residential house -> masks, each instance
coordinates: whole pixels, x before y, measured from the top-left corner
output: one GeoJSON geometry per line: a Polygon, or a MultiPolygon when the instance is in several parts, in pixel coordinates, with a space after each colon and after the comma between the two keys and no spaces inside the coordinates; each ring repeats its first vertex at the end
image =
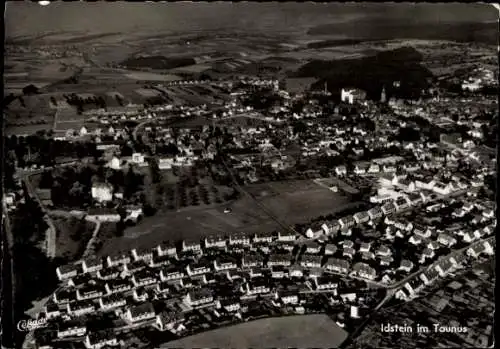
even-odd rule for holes
{"type": "Polygon", "coordinates": [[[367,278],[365,279],[373,280],[377,277],[377,273],[375,269],[371,267],[367,264],[365,263],[359,262],[355,264],[354,264],[352,268],[352,273],[362,278],[367,278]]]}
{"type": "Polygon", "coordinates": [[[115,255],[109,256],[107,256],[106,259],[108,267],[118,266],[124,264],[130,263],[131,259],[129,255],[127,253],[124,253],[115,255]]]}
{"type": "Polygon", "coordinates": [[[90,301],[82,301],[80,302],[75,302],[67,304],[67,313],[70,315],[76,316],[80,316],[85,314],[92,313],[95,311],[95,307],[93,303],[90,301]]]}
{"type": "Polygon", "coordinates": [[[253,242],[256,243],[272,243],[272,242],[274,239],[274,234],[271,232],[264,232],[260,233],[255,233],[253,238],[253,242]]]}
{"type": "Polygon", "coordinates": [[[102,289],[96,286],[92,285],[87,285],[83,287],[76,290],[76,292],[77,300],[81,301],[82,300],[86,300],[101,297],[104,293],[102,289]]]}
{"type": "Polygon", "coordinates": [[[308,254],[316,254],[320,253],[321,249],[321,245],[318,243],[314,241],[307,241],[304,245],[305,253],[308,254]]]}
{"type": "Polygon", "coordinates": [[[332,255],[336,253],[337,249],[337,247],[333,244],[327,244],[325,247],[325,255],[332,255]]]}
{"type": "Polygon", "coordinates": [[[77,275],[79,270],[78,266],[77,266],[73,264],[68,264],[70,265],[63,265],[56,268],[56,273],[60,281],[68,280],[69,279],[76,276],[77,275]]]}
{"type": "Polygon", "coordinates": [[[324,266],[324,267],[327,271],[339,273],[343,274],[347,274],[349,272],[350,264],[347,260],[334,258],[332,258],[328,260],[324,266]]]}
{"type": "Polygon", "coordinates": [[[342,218],[338,221],[342,230],[344,230],[352,227],[356,224],[356,222],[353,216],[347,216],[342,218]]]}
{"type": "Polygon", "coordinates": [[[414,268],[414,263],[406,259],[403,259],[400,264],[400,267],[397,269],[404,271],[408,273],[414,268]]]}
{"type": "Polygon", "coordinates": [[[161,331],[169,331],[174,333],[178,332],[179,328],[183,327],[183,323],[185,320],[185,316],[183,312],[177,311],[165,311],[161,313],[156,317],[155,327],[161,331]]]}
{"type": "Polygon", "coordinates": [[[295,242],[296,238],[297,240],[297,235],[291,232],[278,232],[278,236],[277,239],[278,241],[291,242],[295,242]]]}
{"type": "Polygon", "coordinates": [[[156,247],[157,252],[159,256],[164,256],[177,257],[177,249],[174,243],[165,243],[165,244],[161,244],[156,247]]]}
{"type": "Polygon", "coordinates": [[[186,268],[187,275],[192,276],[201,275],[210,272],[210,267],[208,263],[210,262],[206,261],[208,262],[202,261],[198,261],[200,262],[194,262],[189,264],[186,268]]]}
{"type": "Polygon", "coordinates": [[[384,204],[381,209],[384,215],[388,215],[392,214],[396,212],[396,207],[393,202],[388,202],[384,204]]]}
{"type": "Polygon", "coordinates": [[[368,222],[370,219],[370,218],[369,214],[365,211],[361,211],[354,214],[353,217],[356,223],[356,224],[360,224],[368,222]]]}
{"type": "Polygon", "coordinates": [[[241,291],[246,293],[246,294],[251,296],[261,294],[265,294],[270,292],[271,290],[269,283],[264,277],[256,277],[247,282],[244,286],[241,291]]]}
{"type": "Polygon", "coordinates": [[[187,305],[194,308],[194,307],[198,307],[206,305],[213,302],[214,301],[214,297],[213,293],[210,289],[206,288],[199,288],[201,289],[196,289],[191,291],[185,296],[184,301],[187,305]]]}
{"type": "Polygon", "coordinates": [[[296,291],[288,290],[278,290],[280,291],[276,291],[275,296],[276,299],[281,301],[282,304],[287,305],[295,305],[299,303],[299,296],[297,292],[296,291]]]}
{"type": "Polygon", "coordinates": [[[285,277],[288,273],[286,268],[282,266],[276,266],[271,268],[271,277],[274,279],[280,279],[285,277]]]}
{"type": "Polygon", "coordinates": [[[320,268],[322,264],[322,257],[320,256],[303,255],[299,265],[305,268],[320,268]]]}
{"type": "Polygon", "coordinates": [[[377,219],[381,218],[383,215],[384,214],[381,208],[381,207],[378,206],[368,210],[367,212],[370,219],[370,220],[374,221],[377,219]]]}
{"type": "Polygon", "coordinates": [[[444,277],[445,276],[454,269],[453,265],[449,260],[445,259],[444,260],[439,263],[439,264],[435,266],[435,269],[438,273],[440,277],[444,277]]]}
{"type": "Polygon", "coordinates": [[[126,299],[121,295],[117,295],[116,294],[104,297],[103,297],[99,299],[99,304],[101,311],[106,311],[122,307],[126,305],[127,303],[126,299]]]}
{"type": "Polygon", "coordinates": [[[160,280],[163,281],[167,281],[176,280],[180,279],[184,277],[184,273],[173,266],[168,266],[170,267],[163,268],[160,272],[160,280]]]}
{"type": "Polygon", "coordinates": [[[136,323],[150,320],[155,319],[156,315],[153,305],[149,302],[145,302],[145,303],[135,306],[130,307],[125,314],[125,319],[132,323],[136,323]]]}
{"type": "Polygon", "coordinates": [[[222,249],[226,249],[227,245],[227,241],[225,237],[221,236],[213,236],[211,237],[206,237],[204,240],[204,244],[205,248],[209,249],[212,248],[222,249]]]}
{"type": "Polygon", "coordinates": [[[60,324],[59,323],[59,327],[57,331],[57,338],[62,339],[62,338],[75,337],[80,337],[85,335],[87,331],[87,327],[86,326],[83,322],[75,320],[71,320],[71,321],[64,322],[60,324]]]}
{"type": "Polygon", "coordinates": [[[105,288],[106,292],[108,295],[120,293],[128,291],[132,289],[132,287],[131,283],[126,280],[112,280],[107,282],[106,281],[105,288]]]}
{"type": "Polygon", "coordinates": [[[304,275],[302,267],[296,265],[294,266],[289,267],[288,272],[290,278],[302,278],[304,275]]]}
{"type": "Polygon", "coordinates": [[[317,290],[336,290],[338,286],[338,279],[330,275],[324,275],[322,276],[314,279],[314,283],[316,291],[317,290]]]}
{"type": "Polygon", "coordinates": [[[97,183],[92,186],[91,190],[91,194],[93,199],[99,202],[103,202],[112,201],[113,197],[113,189],[111,185],[110,184],[102,183],[97,183]]]}
{"type": "Polygon", "coordinates": [[[242,268],[247,268],[262,267],[263,265],[263,258],[260,254],[252,253],[247,253],[249,254],[244,254],[242,258],[242,268]]]}
{"type": "Polygon", "coordinates": [[[445,233],[441,233],[438,237],[438,242],[447,247],[450,247],[456,244],[457,242],[457,240],[451,236],[445,233]]]}
{"type": "Polygon", "coordinates": [[[102,280],[110,280],[115,279],[120,275],[121,271],[121,269],[117,266],[113,267],[110,267],[97,271],[97,277],[102,280]]]}
{"type": "Polygon", "coordinates": [[[202,252],[201,245],[199,241],[189,241],[184,240],[183,242],[182,240],[182,251],[185,252],[195,252],[200,253],[202,252]]]}
{"type": "Polygon", "coordinates": [[[148,270],[141,270],[133,275],[131,279],[134,286],[135,287],[139,287],[151,285],[157,282],[157,279],[155,275],[152,271],[148,270]]]}
{"type": "Polygon", "coordinates": [[[427,286],[431,284],[433,282],[439,277],[439,275],[438,271],[434,268],[428,268],[424,273],[420,274],[420,278],[424,283],[427,286]]]}
{"type": "Polygon", "coordinates": [[[102,260],[101,260],[97,258],[89,258],[91,259],[87,259],[82,262],[82,269],[84,273],[91,273],[96,272],[102,269],[103,269],[103,265],[102,260]]]}
{"type": "Polygon", "coordinates": [[[290,255],[284,254],[271,254],[268,259],[267,264],[268,267],[279,266],[289,266],[292,264],[291,257],[290,255]]]}
{"type": "Polygon", "coordinates": [[[250,237],[244,234],[233,234],[229,236],[229,245],[232,246],[249,246],[251,245],[251,241],[250,237]]]}
{"type": "Polygon", "coordinates": [[[236,269],[238,266],[235,260],[231,258],[227,257],[223,258],[224,257],[218,257],[214,262],[214,269],[219,272],[219,271],[223,271],[232,269],[236,269]]]}
{"type": "Polygon", "coordinates": [[[93,332],[88,334],[85,339],[84,344],[87,349],[101,349],[110,346],[117,346],[118,342],[117,338],[115,334],[112,330],[101,330],[103,331],[93,332]]]}

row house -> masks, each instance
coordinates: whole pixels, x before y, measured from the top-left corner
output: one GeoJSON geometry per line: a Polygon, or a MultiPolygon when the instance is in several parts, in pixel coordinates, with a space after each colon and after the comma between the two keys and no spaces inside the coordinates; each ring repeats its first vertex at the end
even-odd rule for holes
{"type": "Polygon", "coordinates": [[[201,243],[198,241],[188,241],[184,240],[183,242],[182,240],[182,251],[185,252],[191,252],[202,253],[201,243]]]}
{"type": "Polygon", "coordinates": [[[288,290],[280,290],[275,292],[275,299],[279,300],[282,304],[287,305],[294,305],[299,303],[299,297],[296,291],[288,290]]]}
{"type": "Polygon", "coordinates": [[[216,301],[216,305],[217,309],[222,309],[225,311],[229,313],[234,313],[240,310],[241,309],[241,305],[238,297],[230,297],[228,298],[220,299],[216,301]]]}
{"type": "Polygon", "coordinates": [[[145,269],[147,266],[147,265],[143,260],[139,260],[127,264],[123,264],[123,271],[126,273],[134,273],[141,270],[145,269]]]}
{"type": "Polygon", "coordinates": [[[60,324],[58,329],[57,332],[57,338],[62,339],[62,338],[75,337],[81,337],[85,335],[87,331],[87,327],[86,326],[83,322],[79,321],[72,320],[72,321],[65,322],[60,324]]]}
{"type": "Polygon", "coordinates": [[[153,251],[149,249],[145,249],[135,248],[133,249],[132,249],[131,253],[134,261],[146,261],[146,262],[150,261],[153,257],[153,251]]]}
{"type": "Polygon", "coordinates": [[[160,272],[160,280],[163,281],[167,281],[176,280],[180,279],[184,277],[184,273],[173,266],[168,266],[170,267],[163,268],[160,272]]]}
{"type": "Polygon", "coordinates": [[[74,316],[80,316],[86,314],[95,312],[95,307],[93,303],[89,301],[83,301],[81,302],[74,302],[67,305],[67,313],[74,316]]]}
{"type": "Polygon", "coordinates": [[[286,267],[292,265],[291,256],[287,254],[271,254],[267,262],[267,266],[269,267],[278,266],[282,266],[286,267]]]}
{"type": "Polygon", "coordinates": [[[350,268],[350,264],[347,260],[334,258],[332,258],[328,260],[324,266],[324,268],[328,271],[337,273],[346,274],[348,273],[350,268]]]}
{"type": "Polygon", "coordinates": [[[322,264],[322,257],[320,256],[316,256],[307,255],[303,256],[301,261],[300,262],[300,266],[304,267],[305,268],[320,268],[322,264]]]}
{"type": "Polygon", "coordinates": [[[187,275],[191,276],[200,275],[210,272],[210,266],[205,263],[209,263],[207,262],[196,262],[188,265],[186,268],[187,275]]]}
{"type": "Polygon", "coordinates": [[[151,271],[147,270],[144,270],[134,274],[131,279],[134,286],[135,287],[139,287],[151,285],[157,282],[157,279],[155,273],[151,271]]]}
{"type": "Polygon", "coordinates": [[[225,237],[221,236],[213,236],[211,237],[206,237],[204,240],[204,244],[205,248],[209,249],[212,248],[222,249],[226,249],[227,245],[227,241],[225,237]]]}
{"type": "Polygon", "coordinates": [[[152,304],[148,302],[135,306],[130,307],[124,314],[124,319],[130,323],[136,323],[150,320],[155,319],[156,315],[154,308],[152,304]]]}
{"type": "Polygon", "coordinates": [[[269,232],[264,232],[260,233],[255,233],[253,238],[253,242],[258,243],[272,243],[274,239],[274,237],[273,233],[269,232]]]}
{"type": "Polygon", "coordinates": [[[168,255],[160,256],[155,254],[151,260],[149,262],[149,266],[152,268],[158,268],[163,266],[170,265],[172,260],[172,257],[168,255]]]}
{"type": "Polygon", "coordinates": [[[51,319],[58,318],[61,314],[61,310],[60,312],[59,306],[53,303],[48,303],[44,308],[44,312],[46,319],[50,320],[51,319]]]}
{"type": "Polygon", "coordinates": [[[121,269],[117,266],[113,267],[109,267],[102,270],[99,270],[97,273],[97,277],[102,280],[110,280],[115,279],[120,275],[121,271],[121,269]]]}
{"type": "Polygon", "coordinates": [[[126,292],[132,289],[132,285],[129,281],[125,280],[113,280],[106,282],[105,287],[106,293],[109,295],[126,292]]]}
{"type": "Polygon", "coordinates": [[[174,243],[168,243],[166,244],[162,244],[157,246],[156,249],[158,256],[162,256],[160,257],[166,256],[173,257],[171,258],[176,258],[177,256],[177,249],[174,243]]]}
{"type": "Polygon", "coordinates": [[[234,245],[241,246],[249,246],[251,245],[251,241],[250,237],[249,237],[244,234],[235,234],[229,236],[229,245],[232,246],[236,246],[234,245]]]}
{"type": "Polygon", "coordinates": [[[286,242],[295,242],[296,238],[297,240],[297,235],[291,232],[278,232],[277,240],[279,241],[286,242]]]}
{"type": "Polygon", "coordinates": [[[60,281],[64,281],[74,277],[77,275],[80,268],[77,265],[71,264],[67,265],[64,265],[57,267],[56,272],[57,276],[60,281]]]}
{"type": "Polygon", "coordinates": [[[103,264],[102,260],[95,258],[89,258],[91,259],[84,260],[82,263],[82,269],[84,273],[91,273],[96,272],[103,269],[103,264]]]}
{"type": "Polygon", "coordinates": [[[201,288],[199,289],[193,290],[187,293],[187,294],[184,299],[185,304],[193,308],[203,306],[211,303],[214,301],[214,297],[213,292],[209,289],[205,288],[201,288]]]}
{"type": "Polygon", "coordinates": [[[327,275],[322,276],[314,279],[314,283],[315,289],[320,291],[327,290],[336,290],[338,286],[338,280],[335,278],[331,276],[327,275]]]}
{"type": "Polygon", "coordinates": [[[238,266],[236,262],[236,261],[231,258],[217,258],[214,262],[214,269],[217,271],[224,271],[232,269],[236,269],[238,266]]]}
{"type": "Polygon", "coordinates": [[[264,277],[257,277],[252,279],[245,284],[241,286],[241,292],[243,292],[250,296],[253,296],[261,294],[266,294],[270,292],[271,290],[269,283],[264,277]]]}
{"type": "Polygon", "coordinates": [[[81,301],[82,300],[87,300],[96,298],[101,297],[104,293],[102,289],[98,288],[97,286],[89,285],[82,288],[76,290],[76,294],[77,300],[81,301]]]}
{"type": "Polygon", "coordinates": [[[129,255],[126,253],[121,253],[123,254],[119,254],[111,256],[107,256],[106,258],[107,266],[110,267],[119,266],[125,264],[130,263],[131,259],[129,255]]]}
{"type": "Polygon", "coordinates": [[[99,306],[101,311],[107,311],[125,306],[127,304],[126,300],[123,296],[119,295],[111,295],[109,296],[103,297],[99,299],[99,306]]]}
{"type": "Polygon", "coordinates": [[[246,268],[263,267],[264,262],[263,257],[259,254],[254,253],[250,253],[248,254],[244,254],[242,258],[242,268],[246,268]]]}
{"type": "Polygon", "coordinates": [[[97,332],[89,333],[85,339],[84,344],[87,349],[100,349],[111,346],[118,346],[118,341],[116,336],[112,330],[103,330],[97,332]]]}

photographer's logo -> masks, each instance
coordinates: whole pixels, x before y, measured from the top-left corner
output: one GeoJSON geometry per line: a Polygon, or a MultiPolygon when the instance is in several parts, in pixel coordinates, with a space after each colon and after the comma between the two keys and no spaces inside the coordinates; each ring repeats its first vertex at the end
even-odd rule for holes
{"type": "Polygon", "coordinates": [[[29,319],[27,320],[22,320],[18,322],[17,327],[18,330],[24,332],[28,332],[32,331],[36,329],[47,327],[47,320],[43,318],[36,320],[29,319]]]}

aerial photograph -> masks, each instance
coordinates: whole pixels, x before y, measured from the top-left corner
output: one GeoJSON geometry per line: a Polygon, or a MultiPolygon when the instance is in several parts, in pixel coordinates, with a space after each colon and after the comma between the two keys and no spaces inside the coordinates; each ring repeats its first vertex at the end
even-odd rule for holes
{"type": "Polygon", "coordinates": [[[499,101],[499,9],[485,3],[150,2],[89,2],[9,1],[4,8],[4,41],[2,145],[1,304],[1,349],[318,348],[493,348],[495,344],[495,287],[499,101]]]}

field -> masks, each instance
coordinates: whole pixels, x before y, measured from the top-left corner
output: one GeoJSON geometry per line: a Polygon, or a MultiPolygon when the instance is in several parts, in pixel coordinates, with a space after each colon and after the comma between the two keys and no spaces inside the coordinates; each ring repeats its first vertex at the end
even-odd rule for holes
{"type": "Polygon", "coordinates": [[[80,258],[84,250],[87,243],[91,236],[94,229],[94,224],[86,221],[81,221],[75,218],[66,218],[56,217],[52,219],[56,229],[56,241],[57,247],[55,256],[64,258],[71,262],[80,258]]]}
{"type": "Polygon", "coordinates": [[[142,81],[160,81],[167,82],[179,80],[182,80],[182,78],[178,76],[170,74],[162,74],[147,72],[135,72],[130,72],[125,74],[126,77],[133,80],[142,81]]]}
{"type": "MultiPolygon", "coordinates": [[[[159,213],[153,217],[146,217],[137,226],[128,228],[123,237],[115,238],[105,242],[99,254],[104,255],[130,249],[137,246],[144,247],[153,247],[165,240],[198,239],[208,235],[222,234],[223,235],[235,232],[241,232],[250,234],[257,232],[283,230],[282,226],[265,212],[255,201],[246,195],[236,200],[208,207],[192,206],[175,211],[159,213]],[[224,213],[225,208],[230,208],[231,213],[224,213]]],[[[275,183],[251,185],[244,188],[257,200],[276,216],[280,222],[290,226],[299,223],[306,223],[310,220],[319,216],[330,214],[349,207],[355,203],[350,202],[348,198],[320,186],[312,181],[305,180],[275,183]]]]}
{"type": "Polygon", "coordinates": [[[323,215],[327,215],[345,209],[352,203],[348,197],[344,196],[340,193],[335,193],[309,180],[301,180],[299,181],[291,181],[262,184],[249,186],[249,190],[259,202],[272,212],[279,220],[290,224],[301,223],[305,223],[314,218],[323,215]]]}
{"type": "Polygon", "coordinates": [[[263,319],[214,330],[188,337],[165,344],[160,348],[216,348],[256,348],[260,347],[273,348],[337,348],[345,339],[348,334],[325,315],[304,315],[287,317],[263,319]]]}

